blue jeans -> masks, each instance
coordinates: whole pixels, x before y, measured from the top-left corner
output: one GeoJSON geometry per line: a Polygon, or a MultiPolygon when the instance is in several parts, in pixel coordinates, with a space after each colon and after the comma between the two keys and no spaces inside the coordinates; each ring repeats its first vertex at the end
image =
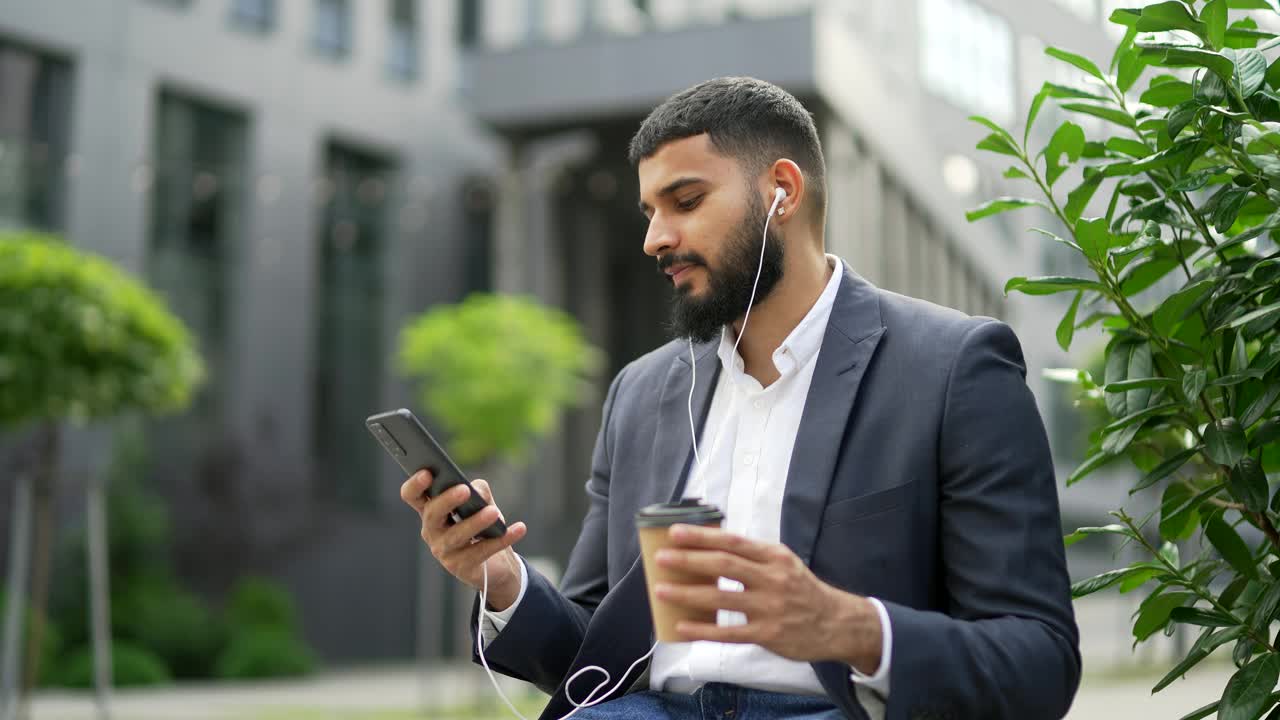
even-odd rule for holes
{"type": "Polygon", "coordinates": [[[843,720],[844,716],[831,701],[824,697],[796,695],[770,692],[721,683],[707,683],[691,695],[687,694],[650,691],[637,692],[595,706],[579,709],[569,720],[843,720]]]}

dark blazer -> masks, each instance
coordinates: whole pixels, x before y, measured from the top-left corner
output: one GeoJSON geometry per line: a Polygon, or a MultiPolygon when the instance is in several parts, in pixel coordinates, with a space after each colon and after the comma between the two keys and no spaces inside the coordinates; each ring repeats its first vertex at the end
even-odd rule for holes
{"type": "MultiPolygon", "coordinates": [[[[1062,540],[1055,477],[1046,435],[1028,386],[1019,342],[1008,326],[881,290],[846,268],[826,330],[792,454],[782,507],[781,538],[825,583],[885,602],[891,620],[893,645],[886,719],[965,718],[1033,720],[1063,717],[1078,686],[1081,665],[1062,540]]],[[[591,503],[559,589],[529,566],[529,588],[509,623],[485,652],[493,669],[533,683],[553,696],[541,718],[558,719],[573,708],[564,696],[564,680],[582,667],[595,664],[610,669],[612,688],[630,664],[652,646],[652,628],[633,518],[639,507],[680,497],[692,459],[686,402],[692,376],[687,343],[676,340],[636,360],[619,373],[609,389],[586,490],[591,503]]],[[[850,719],[868,717],[853,693],[847,665],[815,661],[813,667],[829,696],[850,719]]],[[[695,347],[698,378],[695,405],[704,421],[720,365],[714,341],[695,347]]],[[[571,693],[579,701],[602,680],[597,672],[578,678],[571,693]]]]}

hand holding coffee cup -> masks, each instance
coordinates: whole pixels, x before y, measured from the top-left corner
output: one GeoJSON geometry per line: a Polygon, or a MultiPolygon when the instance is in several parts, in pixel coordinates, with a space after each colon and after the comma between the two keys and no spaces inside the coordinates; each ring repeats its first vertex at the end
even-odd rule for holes
{"type": "Polygon", "coordinates": [[[682,640],[676,630],[677,623],[684,620],[711,623],[716,622],[716,610],[698,610],[670,603],[657,597],[654,590],[659,583],[682,585],[716,585],[719,577],[697,574],[658,565],[655,558],[658,551],[673,545],[669,535],[670,527],[677,524],[685,524],[719,528],[724,518],[720,510],[697,499],[687,499],[672,503],[662,503],[644,507],[637,514],[635,520],[639,536],[648,595],[657,640],[664,642],[678,642],[682,640]]]}

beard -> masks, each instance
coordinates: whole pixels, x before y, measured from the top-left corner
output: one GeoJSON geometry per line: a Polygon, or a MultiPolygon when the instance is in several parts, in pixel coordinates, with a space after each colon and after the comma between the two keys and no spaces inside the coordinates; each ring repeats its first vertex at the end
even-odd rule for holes
{"type": "Polygon", "coordinates": [[[712,267],[699,253],[665,256],[659,262],[659,271],[676,264],[702,265],[707,275],[707,286],[701,297],[695,297],[687,287],[676,286],[670,313],[669,330],[674,338],[689,338],[698,344],[710,341],[727,325],[742,317],[752,302],[752,291],[756,281],[757,262],[761,264],[754,302],[762,302],[782,278],[784,253],[781,240],[770,228],[761,261],[760,243],[765,227],[767,210],[755,192],[749,192],[748,213],[728,237],[716,267],[712,267]]]}

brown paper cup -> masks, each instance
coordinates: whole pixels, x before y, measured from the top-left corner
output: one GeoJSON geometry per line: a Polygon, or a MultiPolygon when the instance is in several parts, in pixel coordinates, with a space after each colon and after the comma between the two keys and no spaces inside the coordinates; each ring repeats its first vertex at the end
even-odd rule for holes
{"type": "Polygon", "coordinates": [[[669,537],[669,526],[680,523],[720,528],[723,517],[720,511],[711,506],[687,500],[679,503],[652,505],[640,510],[636,518],[648,595],[656,637],[661,642],[682,642],[675,628],[680,620],[710,623],[716,622],[716,611],[697,611],[661,600],[654,595],[654,588],[660,583],[687,585],[716,585],[719,577],[693,574],[658,566],[655,560],[656,552],[672,544],[669,537]]]}

